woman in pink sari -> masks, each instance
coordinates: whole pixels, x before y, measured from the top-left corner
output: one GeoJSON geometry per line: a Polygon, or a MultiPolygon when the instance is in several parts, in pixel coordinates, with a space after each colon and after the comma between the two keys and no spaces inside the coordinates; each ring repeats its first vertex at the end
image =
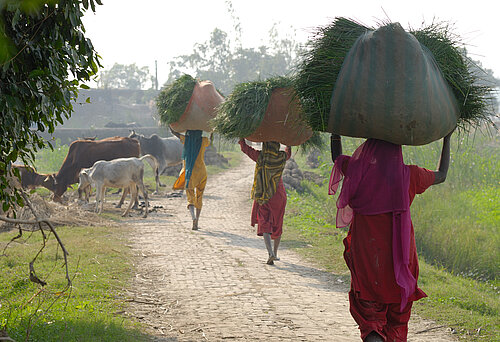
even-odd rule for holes
{"type": "Polygon", "coordinates": [[[410,214],[410,206],[416,194],[423,193],[429,186],[444,182],[449,167],[450,134],[444,138],[438,170],[432,171],[413,165],[404,165],[401,146],[375,139],[369,139],[356,150],[351,157],[343,155],[340,135],[332,135],[331,140],[332,159],[334,163],[329,187],[329,194],[336,194],[339,182],[343,179],[342,189],[337,201],[337,227],[344,227],[350,225],[348,234],[344,241],[345,248],[344,257],[351,274],[351,289],[349,293],[350,312],[359,326],[362,341],[406,341],[408,324],[412,302],[427,296],[417,285],[419,269],[413,227],[410,214]]]}

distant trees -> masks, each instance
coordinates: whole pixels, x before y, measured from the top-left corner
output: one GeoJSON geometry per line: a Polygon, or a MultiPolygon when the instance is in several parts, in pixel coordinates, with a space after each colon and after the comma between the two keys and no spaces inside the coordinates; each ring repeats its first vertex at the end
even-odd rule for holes
{"type": "Polygon", "coordinates": [[[290,72],[295,58],[300,51],[300,47],[292,37],[280,38],[276,24],[270,30],[270,39],[268,47],[263,45],[257,48],[242,48],[240,36],[236,38],[236,46],[233,47],[227,33],[217,27],[213,30],[207,42],[195,44],[192,54],[177,56],[170,64],[170,73],[166,83],[170,83],[186,72],[198,78],[211,81],[225,94],[229,94],[234,86],[238,83],[252,80],[263,79],[275,75],[284,75],[290,72]]]}
{"type": "Polygon", "coordinates": [[[150,75],[149,69],[147,66],[139,67],[134,63],[129,65],[124,65],[116,63],[108,70],[102,71],[98,79],[98,88],[109,88],[132,89],[134,90],[143,89],[150,80],[154,85],[154,77],[150,75]]]}

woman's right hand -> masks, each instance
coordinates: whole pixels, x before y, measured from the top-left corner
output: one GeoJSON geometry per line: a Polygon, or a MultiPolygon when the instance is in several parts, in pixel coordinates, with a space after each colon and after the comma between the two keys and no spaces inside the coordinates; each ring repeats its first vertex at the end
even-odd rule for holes
{"type": "Polygon", "coordinates": [[[331,134],[330,140],[331,154],[332,162],[335,162],[336,158],[340,155],[342,154],[342,147],[341,136],[337,134],[331,134]]]}

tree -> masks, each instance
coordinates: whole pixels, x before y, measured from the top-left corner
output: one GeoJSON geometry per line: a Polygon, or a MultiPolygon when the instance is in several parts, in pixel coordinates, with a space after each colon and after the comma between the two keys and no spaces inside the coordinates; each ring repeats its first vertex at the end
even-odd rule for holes
{"type": "Polygon", "coordinates": [[[124,65],[115,63],[112,68],[106,71],[101,71],[98,83],[98,88],[110,88],[133,89],[143,89],[147,81],[151,81],[154,85],[154,77],[150,76],[149,68],[146,66],[139,68],[136,64],[124,65]]]}
{"type": "Polygon", "coordinates": [[[39,135],[39,131],[53,132],[57,124],[62,124],[64,119],[70,117],[73,110],[71,101],[77,97],[79,88],[89,88],[82,83],[88,81],[95,75],[100,65],[97,55],[90,40],[85,37],[85,30],[81,18],[88,9],[95,11],[96,4],[101,4],[101,0],[7,0],[0,2],[0,170],[0,201],[5,211],[15,202],[22,204],[22,199],[18,191],[10,195],[7,190],[7,174],[11,163],[19,159],[26,164],[32,164],[36,151],[50,144],[39,135]]]}
{"type": "MultiPolygon", "coordinates": [[[[288,35],[283,38],[279,33],[278,24],[274,24],[269,31],[269,42],[268,46],[263,45],[256,48],[242,48],[242,32],[240,20],[236,14],[231,1],[225,0],[228,13],[233,21],[234,41],[231,40],[226,32],[218,28],[213,30],[208,41],[195,44],[192,53],[175,57],[170,63],[170,72],[166,85],[172,82],[186,73],[193,74],[199,79],[212,81],[222,93],[229,94],[235,85],[242,82],[251,81],[279,75],[284,75],[290,73],[295,59],[300,52],[301,48],[292,35],[288,35]]],[[[290,32],[296,33],[292,27],[290,32]]]]}
{"type": "Polygon", "coordinates": [[[170,63],[170,72],[167,85],[185,73],[192,73],[199,79],[212,81],[223,93],[228,94],[237,83],[255,80],[290,73],[295,59],[300,49],[299,45],[290,37],[284,38],[279,37],[274,25],[270,32],[270,46],[261,46],[257,48],[244,48],[240,46],[233,48],[227,33],[217,28],[213,30],[207,43],[196,43],[191,54],[178,56],[170,63]]]}

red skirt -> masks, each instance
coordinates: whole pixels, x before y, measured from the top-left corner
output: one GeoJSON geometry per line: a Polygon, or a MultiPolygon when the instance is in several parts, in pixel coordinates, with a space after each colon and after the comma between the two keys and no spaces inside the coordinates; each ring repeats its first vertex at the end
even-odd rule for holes
{"type": "Polygon", "coordinates": [[[254,201],[252,209],[251,220],[251,225],[253,226],[258,225],[257,231],[257,235],[261,236],[265,233],[270,233],[272,239],[276,239],[282,235],[283,220],[287,199],[286,192],[281,178],[276,192],[270,200],[264,204],[260,205],[254,201]]]}
{"type": "MultiPolygon", "coordinates": [[[[380,303],[400,303],[401,299],[400,288],[396,282],[393,268],[392,245],[392,213],[376,215],[363,215],[355,214],[347,237],[344,240],[345,249],[344,254],[345,261],[351,272],[351,287],[357,297],[367,301],[374,301],[380,303]]],[[[410,253],[409,268],[414,277],[418,280],[419,271],[418,260],[414,236],[413,225],[411,231],[410,253]]],[[[408,301],[414,301],[427,296],[417,285],[413,293],[408,301]]]]}

